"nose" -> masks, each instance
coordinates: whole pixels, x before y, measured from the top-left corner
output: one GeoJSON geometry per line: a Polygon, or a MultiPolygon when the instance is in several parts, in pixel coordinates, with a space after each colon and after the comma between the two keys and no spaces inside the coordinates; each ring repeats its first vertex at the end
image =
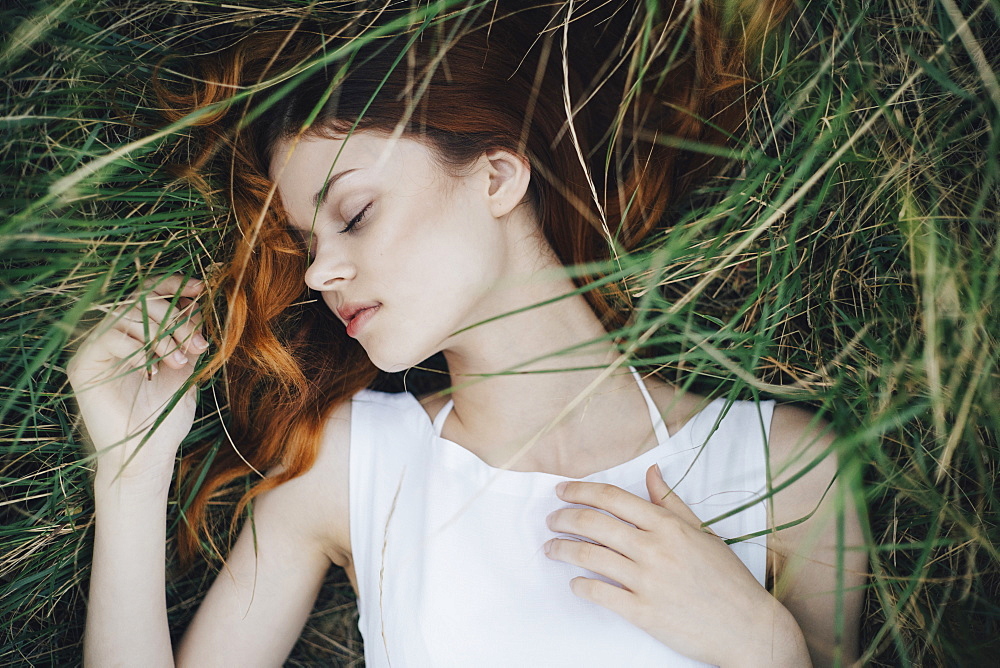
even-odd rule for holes
{"type": "Polygon", "coordinates": [[[317,291],[325,291],[333,289],[354,278],[356,274],[356,266],[344,257],[334,257],[330,253],[319,250],[305,273],[304,280],[308,287],[317,291]]]}

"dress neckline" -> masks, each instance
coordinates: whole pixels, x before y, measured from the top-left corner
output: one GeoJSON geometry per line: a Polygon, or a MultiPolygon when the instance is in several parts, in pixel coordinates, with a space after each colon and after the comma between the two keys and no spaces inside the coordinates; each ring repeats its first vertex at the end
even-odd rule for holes
{"type": "MultiPolygon", "coordinates": [[[[660,411],[653,401],[641,377],[635,368],[630,366],[628,369],[636,382],[646,404],[658,445],[668,441],[670,436],[660,411]]],[[[444,424],[454,407],[454,400],[450,398],[443,408],[439,410],[432,423],[432,427],[436,437],[441,438],[444,424]]]]}
{"type": "Polygon", "coordinates": [[[454,406],[453,400],[449,400],[432,421],[417,399],[413,399],[424,418],[423,422],[435,444],[435,453],[447,467],[458,470],[474,484],[489,486],[492,490],[528,496],[554,495],[554,486],[559,482],[569,480],[598,480],[611,483],[640,480],[649,466],[678,451],[679,437],[686,432],[701,412],[693,416],[674,434],[669,434],[662,416],[638,372],[634,368],[628,367],[646,403],[656,439],[656,445],[630,459],[603,470],[597,471],[578,478],[540,471],[523,471],[493,466],[460,444],[443,437],[441,433],[444,423],[454,406]]]}

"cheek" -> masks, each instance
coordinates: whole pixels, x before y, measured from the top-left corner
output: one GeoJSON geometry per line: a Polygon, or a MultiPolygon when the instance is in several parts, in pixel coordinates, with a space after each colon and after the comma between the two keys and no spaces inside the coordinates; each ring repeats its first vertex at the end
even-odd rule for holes
{"type": "MultiPolygon", "coordinates": [[[[482,250],[478,248],[470,220],[462,214],[461,207],[450,207],[446,211],[440,206],[424,206],[405,211],[407,221],[395,228],[395,233],[387,234],[378,248],[379,262],[387,273],[408,282],[408,292],[419,291],[429,287],[439,290],[457,281],[465,282],[475,275],[482,262],[482,250]]],[[[439,201],[436,197],[431,199],[432,204],[439,201]]]]}
{"type": "Polygon", "coordinates": [[[484,318],[479,310],[491,287],[489,263],[484,263],[481,246],[462,243],[452,235],[445,236],[418,234],[393,249],[382,254],[379,260],[382,270],[378,292],[391,306],[381,328],[374,337],[363,342],[372,362],[383,371],[398,371],[412,367],[440,350],[442,344],[452,333],[484,318]]]}
{"type": "Polygon", "coordinates": [[[443,300],[448,299],[453,304],[440,304],[443,309],[451,305],[463,307],[468,304],[456,303],[478,298],[491,282],[491,278],[495,273],[493,251],[488,245],[462,235],[449,234],[434,238],[427,238],[416,244],[401,269],[407,272],[409,278],[415,281],[411,287],[427,298],[443,300]]]}
{"type": "Polygon", "coordinates": [[[372,246],[373,282],[386,299],[392,299],[400,312],[407,311],[407,322],[415,327],[439,327],[443,317],[449,326],[456,325],[462,314],[453,312],[468,310],[471,302],[479,300],[494,281],[502,267],[504,243],[494,221],[477,201],[459,188],[458,192],[435,188],[400,196],[382,212],[381,226],[371,231],[379,233],[372,246]]]}

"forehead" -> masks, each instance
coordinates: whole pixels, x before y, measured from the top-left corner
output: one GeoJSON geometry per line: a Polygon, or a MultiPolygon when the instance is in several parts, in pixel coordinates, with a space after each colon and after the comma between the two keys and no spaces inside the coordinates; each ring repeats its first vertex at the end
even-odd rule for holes
{"type": "Polygon", "coordinates": [[[421,142],[404,137],[395,137],[367,132],[357,132],[347,138],[306,135],[279,141],[273,151],[270,164],[270,175],[282,192],[296,190],[299,185],[321,186],[334,174],[348,170],[363,169],[374,172],[380,172],[391,166],[426,158],[429,152],[421,142]]]}
{"type": "Polygon", "coordinates": [[[270,175],[276,184],[283,204],[293,220],[311,218],[316,206],[317,194],[321,193],[329,181],[342,174],[346,182],[357,182],[395,184],[405,175],[433,173],[431,151],[422,142],[404,137],[392,137],[384,134],[360,131],[348,137],[330,137],[309,135],[278,141],[271,157],[270,175]]]}

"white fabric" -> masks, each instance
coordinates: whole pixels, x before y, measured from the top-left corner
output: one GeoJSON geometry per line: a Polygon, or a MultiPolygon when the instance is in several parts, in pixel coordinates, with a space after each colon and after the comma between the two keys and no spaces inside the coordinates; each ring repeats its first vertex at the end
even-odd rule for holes
{"type": "MultiPolygon", "coordinates": [[[[434,425],[413,395],[363,391],[353,399],[350,465],[350,516],[352,551],[359,592],[359,626],[364,638],[366,663],[369,667],[422,668],[513,666],[588,666],[683,667],[704,665],[680,655],[614,613],[575,596],[568,585],[572,577],[594,573],[546,557],[541,546],[555,534],[546,527],[545,516],[566,504],[555,496],[555,484],[568,478],[552,474],[492,468],[465,448],[438,435],[452,404],[441,411],[434,425]]],[[[749,504],[747,508],[710,525],[721,537],[734,538],[765,531],[766,440],[774,404],[715,400],[671,437],[640,379],[659,444],[634,459],[583,479],[614,484],[646,499],[645,470],[657,462],[667,482],[704,522],[749,504]]],[[[761,536],[730,545],[759,581],[764,582],[766,562],[765,538],[761,536]]]]}

